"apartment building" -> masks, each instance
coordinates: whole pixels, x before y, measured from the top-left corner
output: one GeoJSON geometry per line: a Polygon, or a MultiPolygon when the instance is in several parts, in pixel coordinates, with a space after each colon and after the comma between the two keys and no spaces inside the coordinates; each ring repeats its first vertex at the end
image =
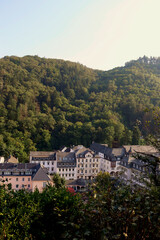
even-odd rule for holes
{"type": "Polygon", "coordinates": [[[81,178],[86,179],[94,179],[98,172],[100,172],[100,159],[99,155],[96,154],[88,148],[86,148],[83,146],[75,146],[74,149],[76,157],[77,173],[77,179],[81,178]]]}
{"type": "Polygon", "coordinates": [[[57,172],[60,176],[65,178],[67,180],[72,180],[77,179],[77,174],[76,161],[76,157],[75,152],[70,149],[69,152],[65,152],[59,151],[56,152],[57,171],[57,172]]]}

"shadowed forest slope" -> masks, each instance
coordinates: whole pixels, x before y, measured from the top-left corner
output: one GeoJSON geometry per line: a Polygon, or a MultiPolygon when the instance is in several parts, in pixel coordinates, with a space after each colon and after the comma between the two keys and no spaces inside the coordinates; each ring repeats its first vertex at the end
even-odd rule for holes
{"type": "Polygon", "coordinates": [[[0,59],[0,155],[8,156],[11,154],[19,158],[20,161],[27,161],[30,150],[49,150],[58,149],[61,145],[82,144],[88,147],[92,141],[111,144],[115,140],[122,144],[140,144],[140,136],[144,136],[155,129],[149,129],[145,127],[146,121],[152,121],[152,112],[145,109],[152,109],[160,106],[160,58],[150,58],[144,57],[137,60],[126,63],[125,67],[116,68],[109,71],[101,71],[88,68],[80,64],[61,60],[41,58],[37,56],[33,56],[17,57],[13,56],[0,59]]]}

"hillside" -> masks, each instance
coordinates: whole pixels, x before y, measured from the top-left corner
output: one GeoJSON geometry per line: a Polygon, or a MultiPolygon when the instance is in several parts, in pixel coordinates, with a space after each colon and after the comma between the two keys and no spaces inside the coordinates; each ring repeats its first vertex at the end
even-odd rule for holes
{"type": "Polygon", "coordinates": [[[156,106],[160,107],[160,58],[157,59],[144,57],[137,60],[126,63],[125,67],[118,68],[108,71],[99,71],[88,68],[80,64],[67,61],[42,58],[35,56],[15,57],[13,56],[0,59],[0,155],[8,156],[12,154],[19,158],[20,161],[27,161],[30,150],[49,150],[58,149],[61,145],[80,144],[89,146],[92,141],[111,144],[114,140],[118,140],[122,144],[135,144],[139,143],[139,136],[148,134],[149,130],[145,128],[145,122],[152,119],[152,113],[144,110],[151,109],[156,106]]]}

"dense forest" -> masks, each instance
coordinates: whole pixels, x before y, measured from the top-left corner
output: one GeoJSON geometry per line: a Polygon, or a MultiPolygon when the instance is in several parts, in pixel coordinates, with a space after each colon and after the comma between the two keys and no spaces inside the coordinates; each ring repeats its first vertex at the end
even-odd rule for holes
{"type": "Polygon", "coordinates": [[[63,144],[67,146],[81,144],[88,146],[94,141],[103,143],[107,143],[111,146],[114,141],[120,144],[143,144],[142,136],[147,136],[151,131],[154,132],[154,126],[148,127],[147,122],[152,122],[153,116],[151,109],[160,107],[160,58],[150,58],[144,57],[137,60],[126,63],[124,67],[120,67],[109,71],[94,70],[86,67],[80,64],[61,60],[41,58],[37,56],[32,56],[18,57],[12,56],[0,59],[0,154],[6,157],[11,154],[19,158],[20,161],[28,161],[28,155],[31,150],[51,150],[60,148],[63,144]]]}

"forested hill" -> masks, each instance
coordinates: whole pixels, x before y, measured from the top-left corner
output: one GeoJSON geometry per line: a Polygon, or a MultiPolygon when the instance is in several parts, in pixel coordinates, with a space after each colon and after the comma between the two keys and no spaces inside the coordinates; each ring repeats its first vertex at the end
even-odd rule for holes
{"type": "Polygon", "coordinates": [[[67,61],[51,59],[41,58],[37,56],[26,56],[21,58],[12,56],[0,59],[0,155],[14,155],[22,161],[26,161],[30,150],[49,150],[58,149],[61,145],[80,144],[89,146],[92,141],[111,144],[115,140],[122,144],[138,144],[140,135],[148,134],[144,126],[146,121],[152,119],[152,113],[144,111],[146,108],[151,109],[155,106],[160,106],[160,58],[150,58],[144,57],[137,60],[126,63],[125,67],[118,68],[108,71],[99,71],[88,68],[80,64],[67,61]]]}

